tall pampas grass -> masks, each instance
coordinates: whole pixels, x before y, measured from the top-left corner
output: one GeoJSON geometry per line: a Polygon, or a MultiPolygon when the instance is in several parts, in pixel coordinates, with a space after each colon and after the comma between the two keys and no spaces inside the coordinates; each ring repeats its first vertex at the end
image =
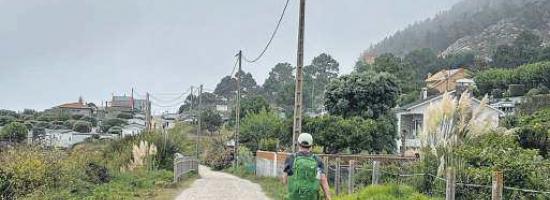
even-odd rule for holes
{"type": "Polygon", "coordinates": [[[455,149],[469,140],[475,137],[488,132],[491,127],[494,127],[491,121],[483,113],[485,109],[489,109],[488,104],[488,98],[486,97],[482,100],[479,106],[475,107],[473,106],[470,93],[466,91],[461,96],[459,100],[448,92],[444,93],[441,101],[436,103],[432,103],[428,108],[426,119],[426,125],[421,134],[421,145],[430,149],[430,152],[439,158],[438,176],[442,176],[446,167],[453,167],[460,168],[461,164],[460,158],[457,158],[454,154],[455,149]]]}
{"type": "Polygon", "coordinates": [[[150,144],[146,141],[140,141],[140,143],[136,145],[136,144],[133,145],[132,156],[133,154],[133,159],[129,165],[128,166],[128,170],[133,170],[151,163],[147,159],[154,155],[158,152],[157,148],[154,144],[150,144]]]}

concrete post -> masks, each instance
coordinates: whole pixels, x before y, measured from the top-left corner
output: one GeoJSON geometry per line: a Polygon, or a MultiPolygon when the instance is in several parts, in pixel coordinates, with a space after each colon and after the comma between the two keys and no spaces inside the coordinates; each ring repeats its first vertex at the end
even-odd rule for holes
{"type": "Polygon", "coordinates": [[[350,194],[354,193],[354,189],[355,185],[354,186],[355,180],[355,162],[354,160],[350,160],[349,162],[348,175],[348,194],[350,194]]]}
{"type": "Polygon", "coordinates": [[[455,200],[456,186],[456,174],[454,168],[450,167],[448,169],[447,167],[446,179],[447,177],[446,188],[446,200],[455,200]]]}
{"type": "Polygon", "coordinates": [[[338,195],[342,192],[340,192],[341,188],[341,167],[340,162],[341,162],[340,158],[337,158],[336,161],[336,168],[335,185],[335,191],[336,195],[338,195]]]}
{"type": "Polygon", "coordinates": [[[379,183],[379,161],[373,161],[373,166],[372,181],[372,185],[378,185],[379,183]]]}

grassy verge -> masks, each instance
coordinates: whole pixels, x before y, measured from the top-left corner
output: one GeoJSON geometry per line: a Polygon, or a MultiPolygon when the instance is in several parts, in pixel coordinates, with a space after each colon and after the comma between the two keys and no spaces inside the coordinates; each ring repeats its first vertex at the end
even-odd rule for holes
{"type": "Polygon", "coordinates": [[[143,200],[172,200],[176,198],[182,191],[190,187],[194,181],[201,177],[196,174],[192,174],[177,184],[172,184],[160,187],[155,188],[154,194],[156,195],[140,198],[143,200]]]}
{"type": "Polygon", "coordinates": [[[279,178],[259,177],[246,171],[244,168],[239,167],[235,169],[231,168],[226,169],[223,171],[237,176],[241,178],[246,179],[258,184],[262,187],[263,192],[269,197],[274,200],[284,200],[287,194],[286,190],[282,184],[279,178]]]}
{"type": "Polygon", "coordinates": [[[143,133],[133,137],[127,137],[120,139],[102,141],[94,140],[79,144],[70,149],[45,149],[38,146],[20,145],[0,152],[0,199],[63,200],[92,200],[169,199],[191,183],[193,178],[178,184],[172,184],[173,157],[175,153],[185,154],[192,151],[192,147],[186,135],[190,130],[189,126],[180,125],[168,131],[168,140],[164,140],[162,135],[157,132],[143,133]]]}

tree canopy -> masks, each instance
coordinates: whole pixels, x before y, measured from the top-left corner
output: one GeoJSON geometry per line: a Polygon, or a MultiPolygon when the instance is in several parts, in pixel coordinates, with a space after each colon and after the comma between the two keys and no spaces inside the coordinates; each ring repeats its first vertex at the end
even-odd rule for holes
{"type": "Polygon", "coordinates": [[[212,134],[217,131],[218,131],[221,125],[223,125],[223,120],[220,114],[215,111],[215,110],[211,108],[207,108],[209,109],[204,110],[201,116],[203,122],[203,127],[200,127],[207,130],[212,134]]]}
{"type": "Polygon", "coordinates": [[[396,106],[399,91],[396,82],[395,77],[387,73],[380,73],[378,74],[370,72],[365,73],[354,73],[342,76],[333,80],[328,86],[325,104],[327,110],[330,114],[343,116],[345,118],[357,116],[376,119],[381,116],[387,114],[390,110],[396,106]]]}
{"type": "Polygon", "coordinates": [[[18,122],[11,122],[11,123],[4,126],[0,132],[0,138],[1,140],[13,142],[18,143],[23,142],[28,136],[28,131],[27,127],[23,124],[18,122]]]}
{"type": "Polygon", "coordinates": [[[295,77],[293,73],[294,67],[289,63],[279,63],[273,67],[268,77],[265,81],[262,87],[263,93],[269,101],[274,102],[275,98],[282,94],[283,89],[286,85],[290,83],[295,82],[295,77]]]}

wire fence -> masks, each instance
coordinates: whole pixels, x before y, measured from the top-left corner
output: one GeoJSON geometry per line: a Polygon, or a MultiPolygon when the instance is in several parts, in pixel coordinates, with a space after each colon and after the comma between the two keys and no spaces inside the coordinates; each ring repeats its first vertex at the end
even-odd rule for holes
{"type": "MultiPolygon", "coordinates": [[[[494,200],[550,200],[550,191],[547,191],[550,181],[547,185],[535,184],[517,184],[520,182],[525,183],[531,181],[512,179],[518,172],[509,172],[489,171],[481,175],[477,174],[473,177],[460,170],[458,174],[455,170],[439,176],[436,171],[425,171],[426,167],[416,157],[404,157],[393,155],[320,155],[325,164],[324,172],[327,176],[329,183],[338,195],[355,193],[368,185],[404,185],[409,186],[427,196],[448,199],[468,200],[472,199],[481,200],[487,199],[494,200]],[[512,181],[508,183],[504,182],[505,178],[512,181]]],[[[283,174],[284,159],[290,154],[258,151],[256,158],[256,175],[261,176],[277,177],[283,174]]]]}
{"type": "Polygon", "coordinates": [[[177,152],[174,156],[174,171],[173,169],[174,177],[174,182],[178,182],[180,179],[185,178],[185,176],[189,173],[194,171],[194,172],[198,173],[198,170],[199,162],[197,158],[188,156],[184,156],[178,153],[177,152]]]}
{"type": "MultiPolygon", "coordinates": [[[[537,200],[541,199],[546,200],[550,200],[550,191],[542,191],[534,189],[528,189],[505,186],[502,176],[499,182],[496,178],[492,177],[492,184],[480,184],[456,181],[452,184],[448,184],[449,177],[443,176],[438,176],[434,174],[423,172],[416,162],[382,161],[355,163],[351,161],[344,162],[340,159],[332,160],[327,163],[326,172],[330,185],[335,188],[336,194],[348,194],[357,192],[360,189],[370,185],[385,185],[389,184],[402,185],[407,185],[413,187],[429,197],[447,197],[447,199],[469,199],[473,196],[480,200],[484,199],[499,200],[505,199],[518,200],[530,199],[537,200]],[[453,198],[449,198],[447,193],[449,185],[454,188],[453,198]]],[[[497,174],[503,172],[494,172],[497,174]]]]}

